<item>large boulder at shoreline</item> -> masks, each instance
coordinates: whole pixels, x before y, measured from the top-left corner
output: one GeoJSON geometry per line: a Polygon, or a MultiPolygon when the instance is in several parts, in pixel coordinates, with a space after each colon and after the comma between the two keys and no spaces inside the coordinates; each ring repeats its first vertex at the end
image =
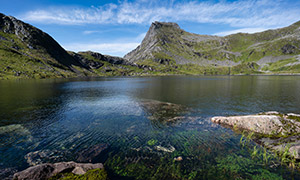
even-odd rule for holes
{"type": "Polygon", "coordinates": [[[234,127],[235,129],[253,131],[251,132],[259,133],[264,135],[268,135],[269,137],[276,136],[281,136],[286,135],[284,136],[292,135],[300,133],[300,115],[290,113],[286,115],[276,112],[272,111],[273,112],[268,112],[259,114],[242,116],[216,117],[211,118],[211,121],[225,126],[234,127]]]}
{"type": "Polygon", "coordinates": [[[254,132],[256,136],[253,140],[258,143],[264,146],[277,152],[282,152],[288,149],[290,156],[300,160],[300,115],[292,113],[286,114],[281,114],[275,111],[271,111],[273,112],[269,112],[252,115],[236,116],[231,116],[227,117],[219,116],[211,118],[211,121],[220,125],[231,128],[237,132],[241,132],[245,131],[250,132],[254,132]]]}
{"type": "Polygon", "coordinates": [[[52,163],[47,163],[34,166],[28,168],[20,172],[14,174],[13,179],[18,180],[25,180],[47,179],[51,177],[60,173],[72,172],[73,174],[82,175],[80,174],[85,174],[88,170],[97,169],[103,169],[103,164],[101,163],[94,164],[88,163],[78,163],[74,162],[70,161],[72,162],[62,162],[51,164],[52,163]]]}

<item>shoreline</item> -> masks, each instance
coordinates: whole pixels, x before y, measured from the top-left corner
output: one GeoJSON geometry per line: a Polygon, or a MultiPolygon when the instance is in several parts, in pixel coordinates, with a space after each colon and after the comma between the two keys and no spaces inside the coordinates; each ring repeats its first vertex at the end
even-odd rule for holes
{"type": "Polygon", "coordinates": [[[142,75],[122,76],[87,76],[61,77],[40,78],[24,78],[6,79],[0,79],[0,82],[9,81],[31,80],[65,80],[84,79],[103,78],[125,78],[144,77],[158,77],[177,76],[182,76],[203,77],[222,76],[300,76],[300,73],[276,73],[272,74],[232,74],[228,75],[224,74],[208,75],[200,74],[150,74],[152,75],[146,74],[142,75]]]}

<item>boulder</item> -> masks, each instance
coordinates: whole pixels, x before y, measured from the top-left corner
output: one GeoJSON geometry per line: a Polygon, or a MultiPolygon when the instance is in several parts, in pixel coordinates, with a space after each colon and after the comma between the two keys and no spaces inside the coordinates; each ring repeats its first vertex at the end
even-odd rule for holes
{"type": "Polygon", "coordinates": [[[28,168],[20,172],[14,174],[13,179],[20,180],[25,180],[47,179],[55,175],[60,173],[71,172],[78,175],[85,174],[88,170],[95,169],[102,169],[104,164],[100,163],[95,164],[87,163],[78,163],[74,162],[70,161],[72,162],[61,162],[52,164],[50,163],[41,164],[34,166],[28,168]]]}
{"type": "Polygon", "coordinates": [[[281,114],[275,111],[271,111],[269,112],[252,115],[236,116],[231,116],[227,117],[219,116],[211,118],[212,122],[228,127],[232,128],[237,131],[241,132],[245,130],[249,132],[254,132],[257,136],[253,140],[258,143],[268,148],[278,152],[284,152],[288,147],[289,154],[296,159],[300,160],[300,115],[292,113],[285,114],[281,114]]]}
{"type": "MultiPolygon", "coordinates": [[[[290,114],[288,115],[282,115],[277,112],[269,112],[260,114],[253,115],[237,116],[221,117],[223,116],[217,117],[219,116],[211,118],[212,122],[226,126],[233,127],[240,130],[246,130],[265,135],[274,136],[286,135],[290,135],[298,133],[300,133],[300,121],[297,121],[292,118],[290,114]]],[[[293,115],[292,117],[298,117],[294,115],[293,115]]]]}

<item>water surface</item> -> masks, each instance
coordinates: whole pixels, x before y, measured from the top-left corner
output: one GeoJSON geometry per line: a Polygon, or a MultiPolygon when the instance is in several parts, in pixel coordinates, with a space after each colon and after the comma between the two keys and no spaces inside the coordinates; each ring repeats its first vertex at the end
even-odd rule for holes
{"type": "Polygon", "coordinates": [[[251,150],[255,144],[250,142],[246,147],[240,145],[240,135],[236,134],[230,130],[210,122],[209,118],[213,116],[249,114],[274,110],[284,113],[300,113],[300,76],[295,76],[184,76],[166,77],[108,78],[62,80],[40,80],[0,81],[0,176],[5,177],[15,171],[24,169],[30,165],[46,162],[72,161],[93,162],[103,162],[111,177],[118,179],[126,177],[136,179],[225,179],[265,177],[279,178],[299,178],[298,173],[283,166],[270,167],[271,163],[262,163],[260,158],[251,158],[251,150]],[[180,155],[184,160],[175,161],[180,155]],[[104,149],[100,154],[94,152],[104,149]],[[89,158],[85,152],[91,152],[89,158]]]}

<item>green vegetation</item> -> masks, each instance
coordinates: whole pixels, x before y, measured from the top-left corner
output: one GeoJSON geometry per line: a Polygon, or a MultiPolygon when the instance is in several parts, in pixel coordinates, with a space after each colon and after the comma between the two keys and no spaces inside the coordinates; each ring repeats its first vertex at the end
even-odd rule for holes
{"type": "MultiPolygon", "coordinates": [[[[223,37],[200,35],[190,33],[183,31],[176,23],[162,23],[156,22],[150,28],[149,33],[154,35],[142,42],[148,43],[155,42],[154,46],[148,47],[148,44],[142,44],[140,49],[135,51],[128,57],[132,62],[116,57],[105,56],[98,53],[88,52],[67,52],[55,41],[50,36],[38,29],[25,23],[17,21],[24,26],[23,32],[16,33],[15,30],[3,31],[6,27],[5,23],[0,31],[0,80],[11,79],[28,79],[61,78],[92,76],[149,76],[172,75],[235,75],[246,74],[277,73],[300,73],[300,68],[299,59],[295,56],[300,54],[300,41],[297,40],[299,23],[295,23],[289,27],[252,34],[240,33],[223,37]],[[257,62],[264,57],[278,57],[287,55],[291,58],[284,57],[280,60],[270,63],[264,64],[260,67],[257,62]],[[131,63],[135,61],[138,65],[131,63]],[[152,27],[157,25],[157,29],[152,27]],[[124,62],[114,62],[115,60],[124,62]]],[[[11,21],[11,19],[1,14],[1,16],[6,17],[5,21],[11,21]]]]}
{"type": "Polygon", "coordinates": [[[250,147],[251,147],[252,140],[256,138],[257,137],[252,131],[251,133],[244,131],[240,139],[240,143],[242,147],[246,148],[249,153],[250,155],[251,153],[251,158],[257,161],[258,162],[262,162],[262,164],[267,165],[271,163],[276,165],[276,162],[280,162],[282,166],[283,165],[289,166],[291,168],[300,170],[300,163],[296,161],[296,152],[293,154],[290,153],[290,145],[288,144],[284,146],[284,148],[279,151],[270,152],[265,148],[254,146],[252,150],[250,147]]]}
{"type": "Polygon", "coordinates": [[[216,175],[221,179],[272,179],[276,180],[283,179],[282,177],[265,169],[259,162],[253,160],[242,156],[233,155],[229,155],[224,158],[217,158],[217,164],[218,162],[217,168],[219,172],[219,175],[216,175]],[[260,167],[262,168],[257,168],[260,167]]]}
{"type": "MultiPolygon", "coordinates": [[[[206,145],[210,143],[210,133],[206,131],[192,130],[168,134],[171,144],[177,149],[173,152],[169,153],[155,150],[152,146],[155,141],[156,145],[164,145],[158,140],[153,138],[147,141],[149,143],[140,142],[140,145],[134,145],[140,148],[134,150],[122,145],[122,149],[109,153],[107,161],[104,164],[110,176],[116,179],[141,179],[145,180],[150,179],[176,179],[185,180],[208,179],[285,179],[278,169],[269,167],[275,163],[280,163],[270,152],[266,150],[263,156],[264,150],[260,147],[254,146],[251,140],[255,134],[247,134],[242,137],[248,140],[243,149],[229,149],[223,145],[212,147],[206,145]],[[206,140],[206,143],[201,145],[199,143],[199,137],[206,140]],[[188,138],[188,141],[179,141],[177,140],[188,138]],[[181,161],[176,160],[178,156],[182,157],[181,161]]],[[[229,136],[224,138],[233,138],[229,136]]],[[[156,136],[161,136],[161,133],[156,136]]]]}
{"type": "Polygon", "coordinates": [[[299,61],[294,58],[289,58],[291,59],[282,60],[272,63],[268,63],[268,65],[263,67],[261,70],[265,71],[280,72],[288,72],[290,71],[289,68],[293,67],[288,65],[289,64],[291,64],[299,61]]]}
{"type": "MultiPolygon", "coordinates": [[[[287,27],[253,34],[239,33],[223,37],[199,35],[186,32],[173,23],[165,23],[155,22],[150,27],[149,32],[152,36],[146,37],[139,49],[134,50],[133,52],[127,55],[127,58],[142,65],[146,59],[147,64],[152,64],[148,61],[157,62],[162,62],[158,60],[171,60],[169,67],[177,67],[172,69],[172,73],[179,74],[207,75],[220,74],[224,75],[227,74],[258,74],[266,72],[271,73],[299,73],[299,61],[296,57],[300,52],[300,42],[296,38],[299,34],[299,22],[287,27]],[[270,58],[277,57],[274,63],[264,66],[268,60],[261,60],[262,67],[259,66],[257,62],[264,57],[270,58]],[[229,62],[234,62],[238,65],[225,65],[229,62]],[[291,60],[284,60],[289,56],[291,60]],[[190,64],[196,67],[189,67],[190,64]],[[289,63],[295,63],[288,66],[289,63]],[[260,70],[263,66],[265,69],[260,70]]],[[[161,66],[158,64],[153,66],[156,67],[161,66]]]]}
{"type": "Polygon", "coordinates": [[[106,171],[103,169],[94,169],[86,172],[85,174],[81,175],[76,175],[70,172],[66,173],[62,173],[58,174],[53,177],[52,177],[48,180],[108,180],[108,176],[106,171]]]}
{"type": "Polygon", "coordinates": [[[157,140],[153,139],[150,140],[146,143],[150,146],[154,146],[157,142],[157,140]]]}

